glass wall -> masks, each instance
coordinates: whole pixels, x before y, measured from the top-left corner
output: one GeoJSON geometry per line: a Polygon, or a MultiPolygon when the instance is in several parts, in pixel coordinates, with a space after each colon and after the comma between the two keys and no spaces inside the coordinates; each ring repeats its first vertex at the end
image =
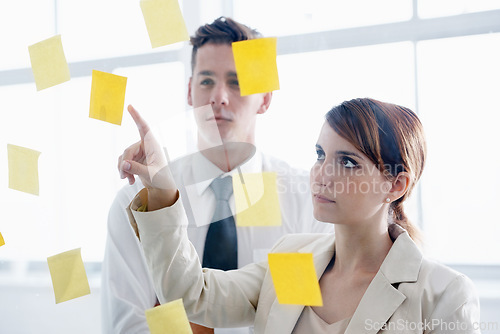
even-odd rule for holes
{"type": "MultiPolygon", "coordinates": [[[[0,191],[4,212],[0,228],[6,244],[0,248],[0,312],[3,326],[10,333],[50,332],[55,333],[100,333],[99,310],[100,265],[104,250],[108,209],[117,191],[127,184],[116,173],[116,161],[123,149],[138,139],[135,127],[125,111],[121,127],[88,118],[92,68],[128,77],[125,103],[135,105],[150,123],[157,125],[174,156],[180,156],[191,139],[190,126],[172,126],[186,110],[187,79],[190,75],[190,46],[185,42],[151,50],[138,0],[92,0],[81,2],[54,0],[31,0],[19,2],[0,2],[0,94],[4,117],[0,125],[0,191]],[[91,285],[91,295],[55,306],[46,260],[48,256],[80,247],[91,285]],[[37,92],[31,71],[27,46],[60,33],[72,76],[69,82],[37,92]],[[7,143],[39,150],[40,196],[29,195],[8,188],[7,143]]],[[[333,105],[355,97],[368,97],[409,106],[421,116],[428,139],[428,162],[420,185],[408,205],[410,217],[423,228],[425,240],[423,248],[427,255],[465,272],[474,280],[481,296],[483,320],[496,320],[500,310],[500,221],[496,209],[500,201],[499,136],[500,106],[496,101],[500,87],[500,1],[490,0],[412,0],[288,1],[285,9],[282,1],[185,0],[180,2],[190,35],[199,26],[224,14],[258,29],[267,36],[278,36],[278,68],[281,90],[274,92],[271,107],[258,121],[257,142],[262,151],[283,159],[300,168],[309,169],[315,158],[314,145],[325,114],[333,105]]]]}

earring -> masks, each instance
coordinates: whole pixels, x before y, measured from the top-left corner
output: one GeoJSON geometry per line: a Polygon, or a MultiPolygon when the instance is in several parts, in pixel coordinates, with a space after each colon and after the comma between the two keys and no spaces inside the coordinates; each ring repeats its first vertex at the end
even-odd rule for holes
{"type": "Polygon", "coordinates": [[[391,201],[391,199],[389,198],[387,198],[385,199],[386,203],[390,203],[391,201]]]}

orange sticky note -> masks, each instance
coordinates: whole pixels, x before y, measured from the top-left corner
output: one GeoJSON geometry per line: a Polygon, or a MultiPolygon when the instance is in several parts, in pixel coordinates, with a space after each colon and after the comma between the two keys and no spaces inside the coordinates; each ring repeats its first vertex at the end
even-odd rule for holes
{"type": "Polygon", "coordinates": [[[79,248],[48,257],[47,260],[53,285],[56,303],[59,303],[86,295],[90,294],[90,289],[87,277],[81,255],[81,249],[79,248]]]}
{"type": "Polygon", "coordinates": [[[249,95],[253,94],[270,92],[279,89],[279,81],[276,60],[276,50],[277,38],[263,38],[234,42],[232,43],[232,47],[236,70],[240,87],[240,92],[241,96],[249,95]]]}
{"type": "Polygon", "coordinates": [[[92,80],[90,106],[90,110],[89,117],[100,120],[119,125],[121,124],[123,113],[127,78],[109,73],[93,70],[92,75],[92,80]]]}
{"type": "Polygon", "coordinates": [[[40,154],[40,152],[19,146],[9,144],[7,145],[8,155],[9,181],[9,188],[17,190],[35,195],[39,195],[38,159],[40,154]]]}
{"type": "Polygon", "coordinates": [[[236,224],[239,226],[278,226],[282,224],[279,198],[277,190],[277,182],[276,173],[272,172],[264,172],[262,173],[238,173],[233,176],[233,192],[235,200],[236,216],[236,224]]]}
{"type": "Polygon", "coordinates": [[[322,297],[313,261],[313,255],[310,253],[268,253],[269,266],[279,304],[290,304],[310,306],[323,306],[322,297]]]}
{"type": "Polygon", "coordinates": [[[3,237],[1,233],[0,234],[0,246],[6,245],[5,244],[5,242],[3,237]]]}
{"type": "Polygon", "coordinates": [[[145,311],[147,323],[152,334],[193,334],[183,304],[182,299],[178,299],[171,302],[149,309],[145,311]]]}
{"type": "Polygon", "coordinates": [[[177,0],[141,0],[140,4],[152,46],[154,48],[182,41],[186,41],[189,40],[189,35],[177,0]]]}
{"type": "Polygon", "coordinates": [[[64,53],[61,40],[61,35],[57,35],[53,37],[32,45],[28,47],[31,63],[33,73],[37,89],[39,91],[70,80],[70,74],[68,65],[64,53]]]}

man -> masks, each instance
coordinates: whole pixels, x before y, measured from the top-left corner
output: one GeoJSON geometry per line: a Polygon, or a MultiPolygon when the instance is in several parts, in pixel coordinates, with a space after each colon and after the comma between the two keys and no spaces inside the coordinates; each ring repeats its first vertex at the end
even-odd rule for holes
{"type": "MultiPolygon", "coordinates": [[[[309,191],[304,191],[304,185],[308,185],[308,177],[304,172],[293,169],[284,162],[255,151],[255,129],[257,115],[265,113],[270,105],[272,93],[257,94],[241,97],[230,43],[260,37],[259,33],[228,18],[219,18],[210,24],[200,27],[191,41],[193,46],[192,61],[192,76],[189,81],[188,94],[188,104],[195,108],[211,105],[210,112],[196,112],[198,131],[198,148],[201,153],[182,158],[170,164],[170,168],[181,194],[189,219],[188,236],[195,247],[204,266],[217,267],[206,264],[205,260],[208,255],[209,232],[217,203],[215,192],[211,187],[212,179],[229,177],[240,177],[240,173],[276,172],[282,221],[281,226],[236,227],[236,266],[241,267],[250,263],[267,259],[267,252],[282,235],[289,233],[316,232],[333,232],[332,226],[314,221],[312,214],[312,205],[309,191]]],[[[108,221],[108,235],[103,268],[102,291],[102,313],[103,329],[105,333],[149,333],[144,311],[157,305],[157,300],[141,247],[132,229],[125,209],[142,186],[138,180],[134,185],[123,188],[118,194],[110,210],[108,221]]],[[[216,329],[215,333],[248,333],[248,329],[216,329]]],[[[194,333],[213,333],[213,330],[192,324],[194,333]]],[[[229,204],[234,215],[234,196],[230,195],[229,204]]],[[[124,175],[130,183],[134,183],[133,176],[124,175]]],[[[231,265],[225,269],[231,269],[235,265],[231,265]]]]}

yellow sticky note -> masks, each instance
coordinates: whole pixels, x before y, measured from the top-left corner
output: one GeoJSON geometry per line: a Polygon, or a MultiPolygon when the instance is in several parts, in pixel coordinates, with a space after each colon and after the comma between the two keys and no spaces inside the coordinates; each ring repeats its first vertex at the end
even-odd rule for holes
{"type": "Polygon", "coordinates": [[[261,38],[236,42],[232,43],[232,47],[236,70],[240,87],[240,92],[241,96],[274,91],[279,89],[279,81],[276,60],[276,50],[277,38],[261,38]]]}
{"type": "Polygon", "coordinates": [[[7,145],[8,155],[9,181],[9,188],[21,191],[35,195],[39,195],[38,159],[41,152],[18,146],[9,144],[7,145]]]}
{"type": "Polygon", "coordinates": [[[154,48],[182,41],[186,41],[189,40],[189,35],[177,0],[141,0],[140,4],[148,32],[152,47],[154,48]]]}
{"type": "Polygon", "coordinates": [[[239,226],[277,226],[281,225],[281,214],[279,198],[277,190],[277,182],[276,173],[272,172],[265,172],[261,173],[238,173],[233,176],[233,191],[235,200],[236,216],[236,224],[239,226]]]}
{"type": "Polygon", "coordinates": [[[59,303],[86,295],[90,294],[90,289],[83,262],[81,256],[81,249],[79,248],[48,257],[47,260],[53,285],[56,303],[59,303]]]}
{"type": "Polygon", "coordinates": [[[193,334],[183,305],[182,299],[178,299],[171,302],[146,310],[146,318],[151,334],[193,334]]]}
{"type": "Polygon", "coordinates": [[[123,113],[127,78],[109,73],[93,70],[92,75],[90,110],[89,117],[100,120],[119,125],[121,124],[123,113]]]}
{"type": "Polygon", "coordinates": [[[64,53],[61,40],[61,35],[57,35],[53,37],[32,45],[28,47],[31,63],[33,73],[37,89],[39,91],[70,80],[70,74],[68,65],[64,53]]]}
{"type": "Polygon", "coordinates": [[[270,253],[268,256],[269,266],[279,304],[290,304],[312,306],[323,306],[322,298],[318,281],[313,261],[313,255],[310,253],[270,253]]]}
{"type": "Polygon", "coordinates": [[[0,234],[0,246],[6,245],[5,244],[5,242],[3,237],[1,233],[0,234]]]}

